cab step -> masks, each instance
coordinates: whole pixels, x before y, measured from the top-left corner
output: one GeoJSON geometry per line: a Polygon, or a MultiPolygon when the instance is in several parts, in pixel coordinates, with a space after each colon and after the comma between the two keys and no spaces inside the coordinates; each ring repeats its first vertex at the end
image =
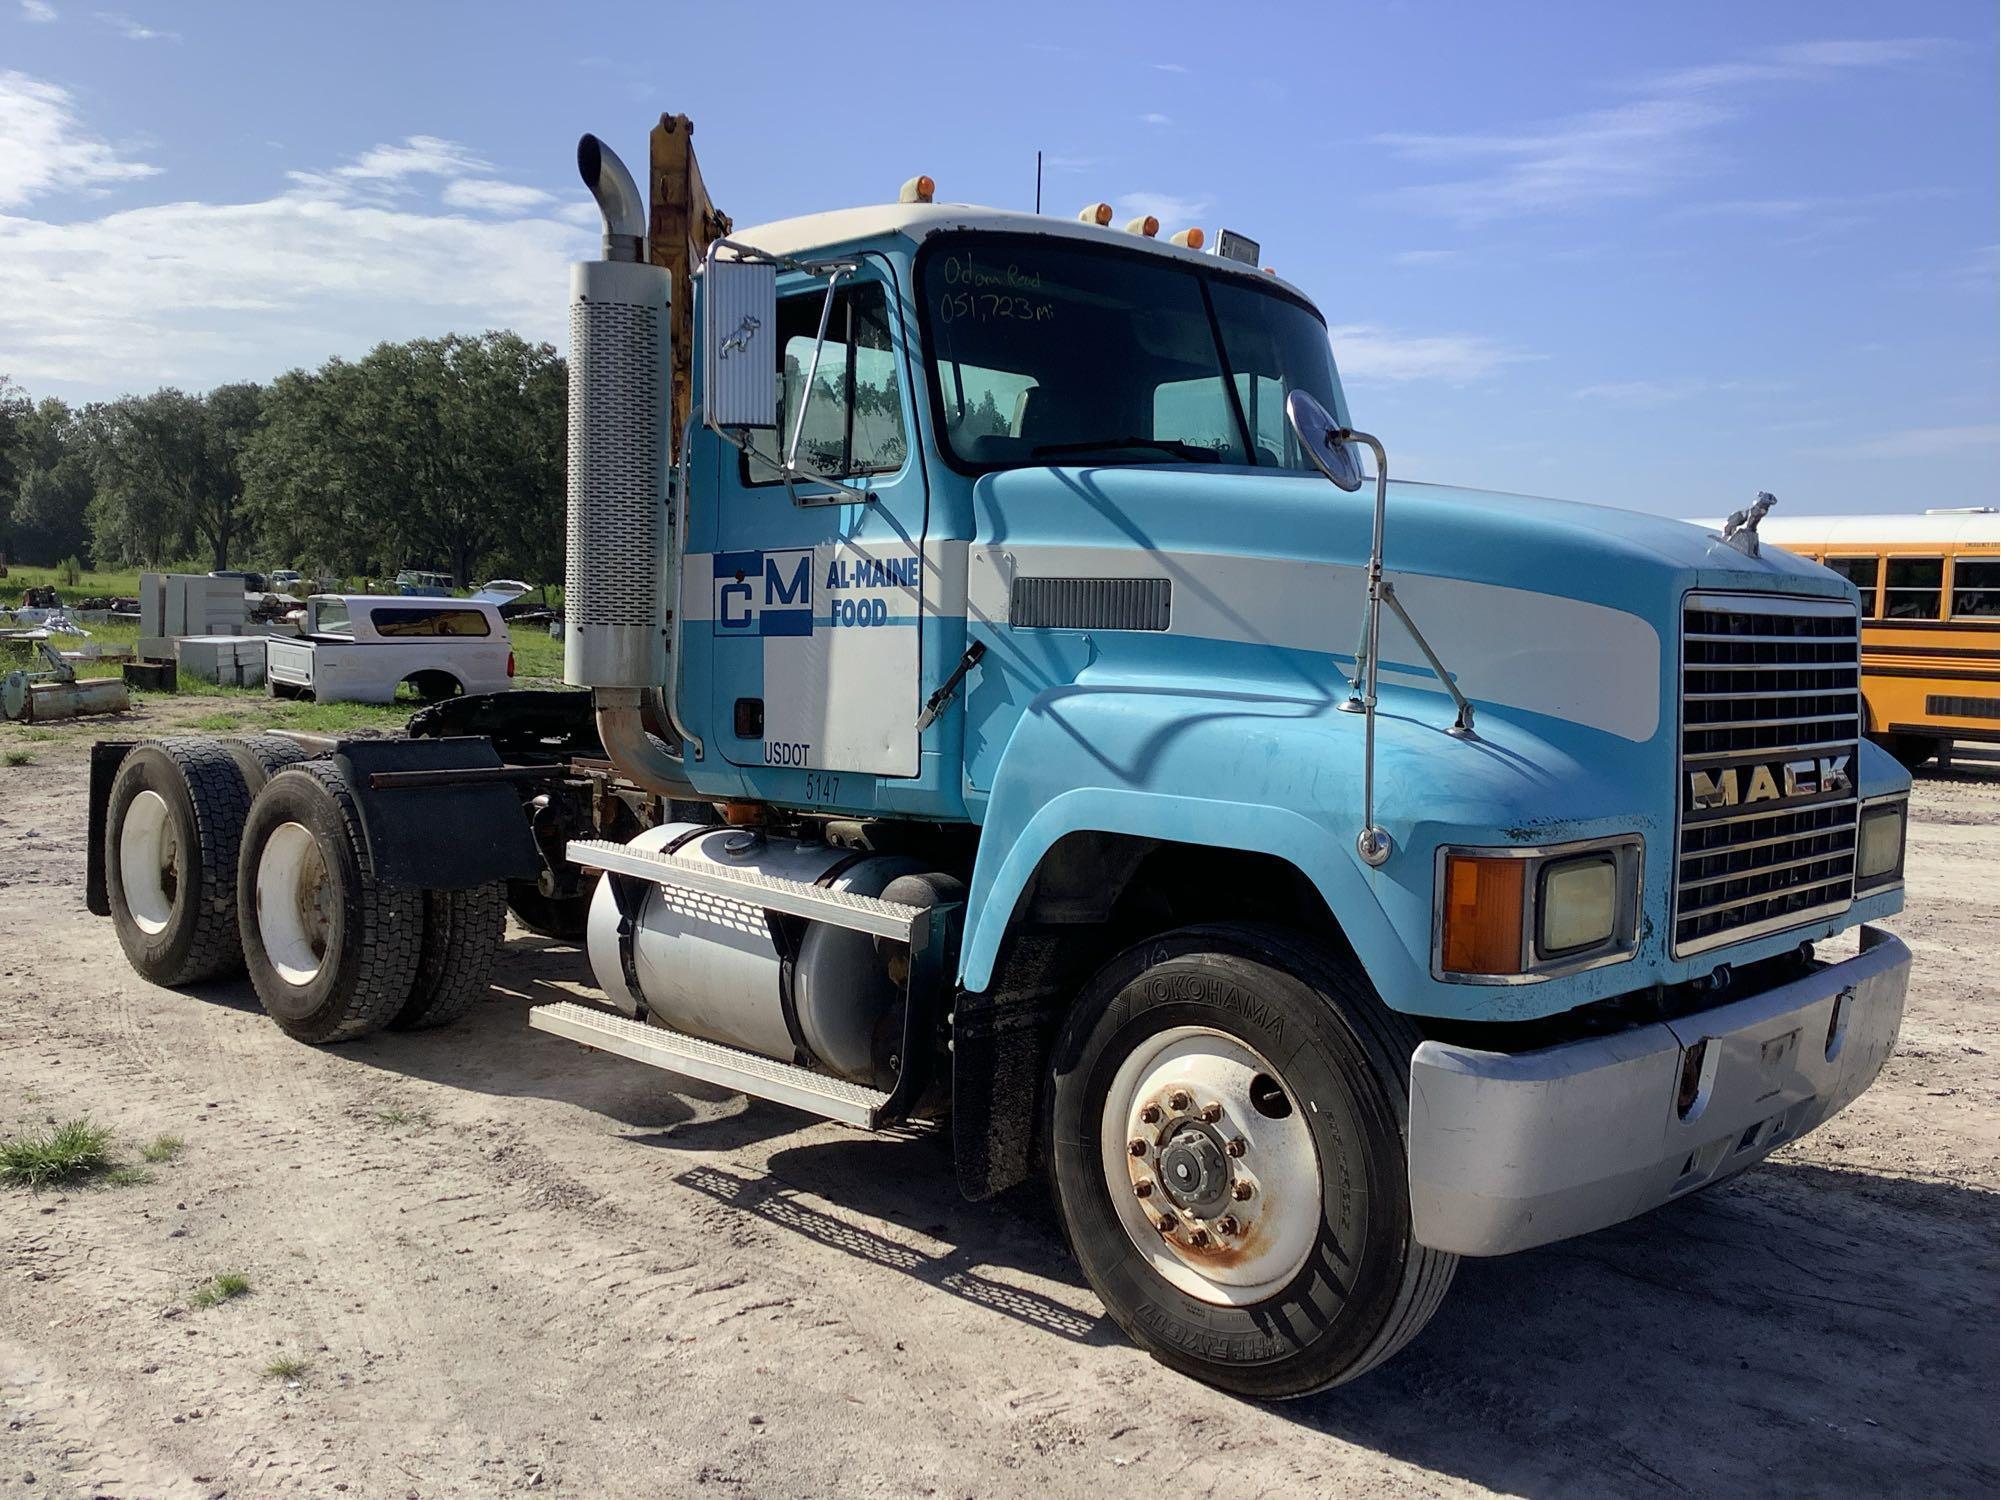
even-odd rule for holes
{"type": "Polygon", "coordinates": [[[883,1124],[890,1094],[596,1008],[569,1002],[538,1006],[528,1012],[531,1027],[658,1068],[867,1129],[883,1124]]]}
{"type": "Polygon", "coordinates": [[[575,864],[652,882],[662,886],[693,891],[910,944],[914,953],[928,942],[932,910],[775,877],[747,869],[733,869],[670,854],[633,850],[626,845],[604,840],[572,840],[566,847],[567,858],[575,864]]]}

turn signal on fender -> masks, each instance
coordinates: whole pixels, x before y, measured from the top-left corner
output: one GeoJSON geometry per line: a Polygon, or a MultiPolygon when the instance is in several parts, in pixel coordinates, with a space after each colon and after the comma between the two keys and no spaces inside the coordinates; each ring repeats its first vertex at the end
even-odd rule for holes
{"type": "Polygon", "coordinates": [[[1506,975],[1522,972],[1526,861],[1518,858],[1487,858],[1449,854],[1446,861],[1439,966],[1448,973],[1506,975]]]}

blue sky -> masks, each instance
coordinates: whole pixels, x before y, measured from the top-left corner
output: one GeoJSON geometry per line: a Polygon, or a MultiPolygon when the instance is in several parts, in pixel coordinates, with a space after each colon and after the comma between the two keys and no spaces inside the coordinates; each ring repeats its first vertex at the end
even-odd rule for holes
{"type": "Polygon", "coordinates": [[[952,200],[1030,207],[1035,150],[1045,152],[1045,208],[1068,214],[1089,199],[1246,234],[1327,313],[1357,421],[1385,437],[1396,473],[1695,515],[1726,512],[1768,488],[1794,513],[1996,503],[1996,11],[1986,3],[1581,4],[1357,3],[1231,8],[1212,5],[591,5],[397,3],[320,6],[0,0],[0,374],[71,399],[271,375],[388,339],[504,325],[560,342],[567,261],[595,244],[572,162],[577,133],[594,129],[636,161],[658,111],[690,113],[711,190],[739,224],[886,198],[920,169],[952,200]]]}

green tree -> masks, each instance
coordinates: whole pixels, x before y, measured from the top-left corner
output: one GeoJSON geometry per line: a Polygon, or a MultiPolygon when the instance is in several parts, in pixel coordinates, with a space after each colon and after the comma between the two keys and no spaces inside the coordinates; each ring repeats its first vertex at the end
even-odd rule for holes
{"type": "Polygon", "coordinates": [[[12,551],[20,560],[48,563],[86,551],[90,534],[87,511],[95,489],[88,414],[76,412],[58,398],[49,397],[36,404],[20,422],[18,454],[19,483],[12,516],[12,551]]]}
{"type": "Polygon", "coordinates": [[[333,360],[316,372],[292,372],[273,383],[265,398],[261,426],[244,454],[247,497],[261,536],[278,555],[327,560],[344,572],[387,571],[403,566],[440,567],[467,584],[483,567],[549,578],[562,566],[565,369],[552,347],[497,333],[380,345],[355,364],[333,360]]]}
{"type": "Polygon", "coordinates": [[[99,487],[90,513],[96,554],[156,564],[168,549],[185,550],[198,543],[207,549],[214,569],[225,569],[243,530],[240,452],[258,423],[258,386],[247,383],[221,386],[204,396],[167,387],[147,396],[125,396],[105,407],[95,467],[99,487]]]}

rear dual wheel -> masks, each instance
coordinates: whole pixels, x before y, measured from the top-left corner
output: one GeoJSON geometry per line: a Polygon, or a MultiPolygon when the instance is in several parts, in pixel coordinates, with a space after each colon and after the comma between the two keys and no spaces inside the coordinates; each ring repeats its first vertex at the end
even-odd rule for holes
{"type": "Polygon", "coordinates": [[[1408,1023],[1384,1007],[1353,960],[1268,929],[1223,926],[1188,929],[1149,941],[1111,963],[1082,994],[1059,1038],[1046,1124],[1054,1189],[1072,1248],[1107,1309],[1134,1340],[1171,1368],[1240,1394],[1268,1399],[1306,1394],[1357,1377],[1397,1351],[1424,1326],[1445,1296],[1457,1258],[1418,1245],[1412,1235],[1405,1148],[1409,1056],[1419,1040],[1408,1023]]]}
{"type": "Polygon", "coordinates": [[[416,1028],[443,1025],[457,1018],[488,988],[505,918],[504,890],[498,884],[451,892],[423,891],[380,881],[374,870],[354,797],[338,765],[309,761],[275,775],[256,799],[243,832],[237,890],[243,953],[257,994],[268,1014],[288,1035],[316,1045],[354,1039],[383,1027],[416,1028]]]}

